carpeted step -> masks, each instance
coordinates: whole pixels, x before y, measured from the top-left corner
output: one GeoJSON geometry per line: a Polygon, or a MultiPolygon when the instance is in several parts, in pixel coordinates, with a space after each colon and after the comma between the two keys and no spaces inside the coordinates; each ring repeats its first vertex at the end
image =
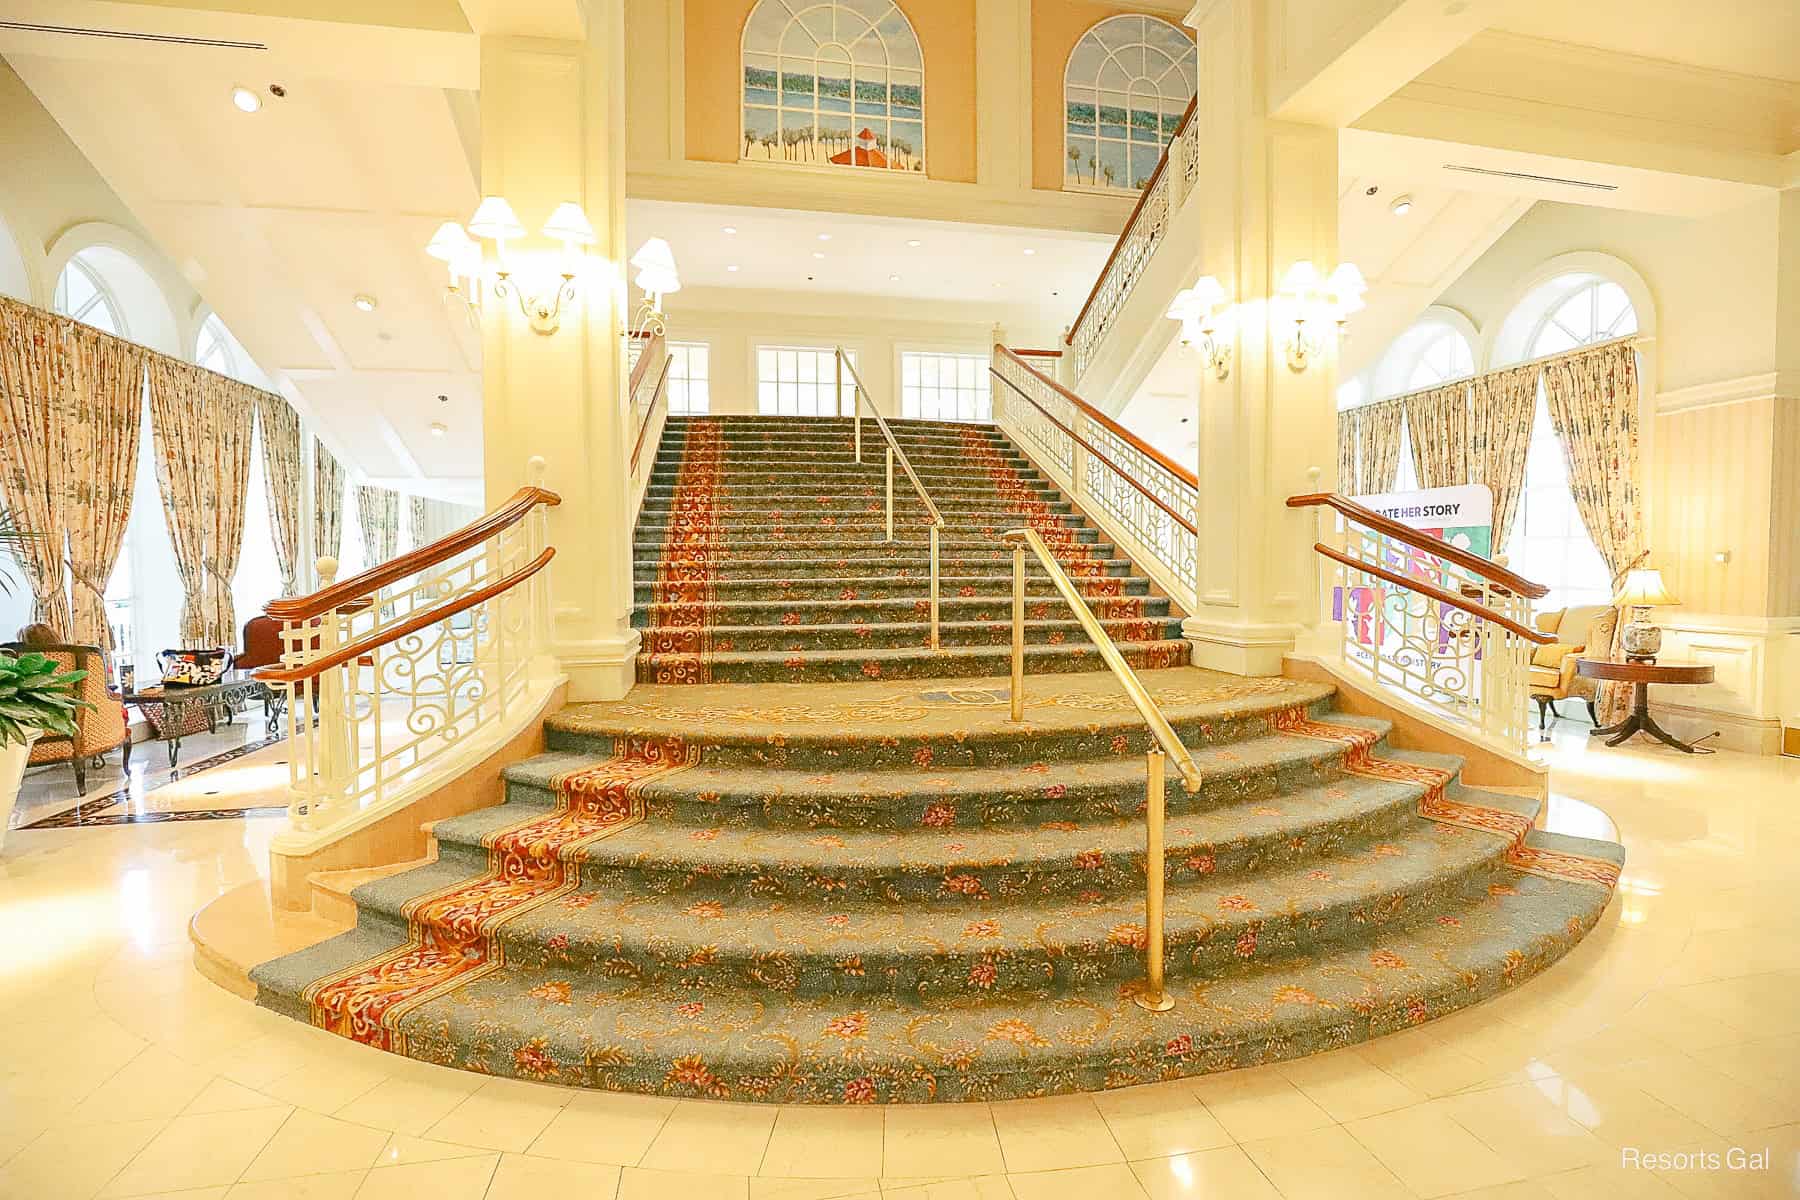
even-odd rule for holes
{"type": "MultiPolygon", "coordinates": [[[[714,579],[707,585],[710,596],[722,600],[838,599],[848,601],[870,598],[923,595],[928,586],[928,577],[906,578],[849,575],[845,576],[808,576],[782,580],[714,579]]],[[[1010,598],[1013,583],[1010,575],[942,575],[939,580],[942,596],[1010,598]]],[[[1085,597],[1147,594],[1151,584],[1144,577],[1107,575],[1074,579],[1077,590],[1085,597]]],[[[1061,594],[1047,575],[1025,579],[1026,596],[1056,596],[1061,594]]],[[[639,580],[633,587],[639,603],[651,603],[655,598],[655,582],[639,580]]]]}
{"type": "MultiPolygon", "coordinates": [[[[929,622],[872,621],[813,625],[780,623],[738,625],[714,624],[708,630],[713,653],[729,651],[777,651],[800,654],[822,649],[920,648],[929,646],[929,622]]],[[[940,622],[940,644],[944,646],[1011,646],[1012,630],[1009,612],[1003,619],[998,613],[986,620],[940,622]]],[[[1180,618],[1101,621],[1109,636],[1119,643],[1180,638],[1180,618]]],[[[1027,646],[1054,646],[1085,641],[1084,627],[1072,619],[1025,622],[1027,646]]]]}
{"type": "MultiPolygon", "coordinates": [[[[707,651],[703,677],[714,683],[805,682],[847,682],[876,679],[905,680],[985,677],[1010,668],[1011,647],[945,646],[939,650],[874,648],[868,650],[819,648],[802,651],[707,651]]],[[[1030,673],[1090,672],[1104,665],[1098,650],[1090,644],[1025,647],[1025,670],[1030,673]]],[[[1115,642],[1121,657],[1137,671],[1169,667],[1185,661],[1189,652],[1183,641],[1115,642]]],[[[689,677],[694,664],[693,656],[640,653],[637,672],[640,682],[662,682],[689,677]]]]}
{"type": "MultiPolygon", "coordinates": [[[[717,579],[776,579],[828,574],[842,576],[854,571],[875,570],[901,578],[929,578],[930,563],[928,551],[905,555],[861,556],[854,558],[842,553],[828,556],[788,557],[778,562],[765,559],[737,559],[711,565],[717,579]]],[[[1003,547],[997,552],[978,552],[964,547],[954,554],[940,553],[940,574],[989,574],[997,562],[1010,567],[1010,552],[1003,547]]],[[[1129,558],[1092,558],[1087,565],[1105,575],[1127,576],[1135,570],[1129,558]]],[[[660,558],[646,557],[634,562],[634,578],[643,581],[654,581],[664,564],[660,558]]],[[[1027,575],[1048,577],[1047,570],[1033,556],[1026,561],[1027,575]]]]}
{"type": "MultiPolygon", "coordinates": [[[[703,620],[708,631],[723,626],[847,625],[928,619],[930,605],[922,582],[913,597],[877,597],[847,601],[839,599],[713,600],[682,605],[690,619],[703,620]]],[[[1103,621],[1159,619],[1171,614],[1168,598],[1149,595],[1090,598],[1090,609],[1103,621]]],[[[940,599],[940,621],[985,622],[1011,619],[1010,591],[1006,596],[966,597],[947,595],[940,599]]],[[[1029,596],[1026,613],[1029,620],[1047,620],[1069,611],[1059,596],[1029,596]]],[[[655,614],[649,606],[636,608],[631,619],[636,628],[650,628],[655,614]]]]}

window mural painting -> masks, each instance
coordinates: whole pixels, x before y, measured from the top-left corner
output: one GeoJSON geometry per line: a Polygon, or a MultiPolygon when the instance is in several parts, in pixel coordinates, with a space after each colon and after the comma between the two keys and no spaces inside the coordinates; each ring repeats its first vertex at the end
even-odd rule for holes
{"type": "Polygon", "coordinates": [[[922,172],[924,168],[923,63],[919,42],[908,20],[892,0],[761,0],[747,19],[743,37],[742,157],[749,160],[922,172]]]}
{"type": "Polygon", "coordinates": [[[1196,90],[1195,46],[1181,30],[1160,18],[1125,14],[1101,21],[1084,35],[1071,54],[1065,77],[1065,186],[1138,190],[1146,185],[1196,90]]]}

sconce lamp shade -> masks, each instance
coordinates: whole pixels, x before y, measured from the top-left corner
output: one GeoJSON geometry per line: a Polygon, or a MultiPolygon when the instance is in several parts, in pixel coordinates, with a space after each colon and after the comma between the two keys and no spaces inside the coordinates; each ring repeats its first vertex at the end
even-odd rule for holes
{"type": "Polygon", "coordinates": [[[468,224],[469,231],[478,236],[498,240],[522,237],[526,232],[510,205],[503,197],[488,196],[483,198],[475,213],[468,224]]]}
{"type": "Polygon", "coordinates": [[[674,258],[669,244],[659,237],[652,237],[631,257],[630,264],[640,270],[634,281],[643,292],[661,295],[679,291],[681,286],[674,258]]]}
{"type": "Polygon", "coordinates": [[[1193,302],[1202,316],[1216,313],[1227,304],[1227,296],[1225,290],[1217,278],[1209,274],[1198,279],[1191,291],[1193,302]]]}
{"type": "Polygon", "coordinates": [[[1613,601],[1614,605],[1632,607],[1676,605],[1680,602],[1667,591],[1659,569],[1639,568],[1630,570],[1618,594],[1613,601]]]}
{"type": "Polygon", "coordinates": [[[1362,298],[1367,289],[1367,284],[1360,270],[1352,263],[1347,262],[1341,264],[1335,269],[1327,282],[1327,288],[1340,315],[1346,315],[1366,307],[1362,298]]]}
{"type": "Polygon", "coordinates": [[[581,207],[571,202],[565,202],[558,205],[543,228],[544,235],[568,243],[583,245],[593,245],[597,240],[596,233],[581,207]]]}
{"type": "Polygon", "coordinates": [[[1294,300],[1311,300],[1320,289],[1321,279],[1312,261],[1302,260],[1293,264],[1283,277],[1280,290],[1285,297],[1294,300]]]}
{"type": "Polygon", "coordinates": [[[472,240],[460,224],[448,221],[441,224],[426,247],[426,252],[432,257],[445,262],[453,262],[463,253],[472,240]]]}

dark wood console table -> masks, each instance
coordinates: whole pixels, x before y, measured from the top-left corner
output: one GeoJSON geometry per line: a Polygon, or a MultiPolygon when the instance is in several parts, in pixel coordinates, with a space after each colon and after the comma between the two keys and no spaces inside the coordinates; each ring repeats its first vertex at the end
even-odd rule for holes
{"type": "Polygon", "coordinates": [[[1582,657],[1577,659],[1577,675],[1600,680],[1629,683],[1633,689],[1631,712],[1618,724],[1593,730],[1589,737],[1606,737],[1608,746],[1617,746],[1641,731],[1666,744],[1687,753],[1712,752],[1697,749],[1695,744],[1683,742],[1660,727],[1650,716],[1647,699],[1648,687],[1653,684],[1699,685],[1714,682],[1714,667],[1706,664],[1604,661],[1582,657]]]}

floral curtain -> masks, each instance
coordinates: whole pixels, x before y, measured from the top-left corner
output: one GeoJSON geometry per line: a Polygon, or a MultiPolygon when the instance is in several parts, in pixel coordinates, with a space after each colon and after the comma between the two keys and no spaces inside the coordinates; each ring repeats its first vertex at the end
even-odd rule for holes
{"type": "Polygon", "coordinates": [[[415,550],[425,545],[432,539],[427,536],[427,517],[426,498],[415,495],[409,498],[408,517],[410,548],[415,550]]]}
{"type": "Polygon", "coordinates": [[[1341,494],[1353,488],[1356,477],[1358,417],[1355,409],[1339,410],[1337,416],[1338,458],[1337,489],[1341,494]]]}
{"type": "Polygon", "coordinates": [[[1402,404],[1397,401],[1385,401],[1380,403],[1363,406],[1356,410],[1360,434],[1360,444],[1355,483],[1357,495],[1367,496],[1391,491],[1397,482],[1401,441],[1402,404]]]}
{"type": "Polygon", "coordinates": [[[71,322],[31,306],[0,297],[0,459],[0,497],[20,528],[34,535],[19,547],[20,564],[34,598],[34,618],[65,632],[72,626],[64,566],[64,478],[66,461],[62,415],[73,376],[65,342],[71,322]]]}
{"type": "Polygon", "coordinates": [[[342,466],[316,437],[313,442],[314,460],[314,556],[338,559],[341,552],[344,497],[344,475],[342,466]]]}
{"type": "Polygon", "coordinates": [[[1406,396],[1403,403],[1411,436],[1410,441],[1417,478],[1424,489],[1468,484],[1470,478],[1469,445],[1469,382],[1463,381],[1406,396]]]}
{"type": "Polygon", "coordinates": [[[399,514],[399,495],[390,489],[368,486],[358,486],[356,495],[358,515],[362,530],[365,569],[384,563],[395,557],[398,549],[399,514]]]}
{"type": "Polygon", "coordinates": [[[271,522],[271,533],[278,566],[282,577],[282,596],[293,596],[297,588],[300,550],[300,522],[302,498],[302,433],[299,413],[281,397],[262,392],[257,398],[257,410],[261,425],[262,458],[271,522]]]}
{"type": "Polygon", "coordinates": [[[230,588],[241,548],[253,426],[253,390],[222,375],[160,356],[150,366],[150,398],[158,480],[168,530],[184,592],[180,632],[184,646],[235,646],[237,630],[230,588]]]}
{"type": "MultiPolygon", "coordinates": [[[[1639,467],[1638,390],[1635,348],[1623,341],[1548,363],[1542,370],[1549,415],[1564,447],[1571,492],[1577,509],[1617,588],[1628,570],[1644,557],[1637,479],[1639,467]]],[[[1624,716],[1629,700],[1625,685],[1602,685],[1596,703],[1601,724],[1614,724],[1624,716]]],[[[1617,658],[1617,637],[1615,633],[1613,658],[1617,658]]]]}
{"type": "Polygon", "coordinates": [[[1470,481],[1487,485],[1493,494],[1492,543],[1495,552],[1505,549],[1522,493],[1540,373],[1537,365],[1480,375],[1474,380],[1470,421],[1470,481]]]}
{"type": "Polygon", "coordinates": [[[139,346],[83,325],[71,328],[75,383],[68,393],[68,414],[65,423],[65,514],[72,593],[72,619],[68,629],[69,641],[111,652],[113,646],[105,602],[105,591],[121,550],[131,512],[137,470],[144,383],[144,356],[139,346]]]}

